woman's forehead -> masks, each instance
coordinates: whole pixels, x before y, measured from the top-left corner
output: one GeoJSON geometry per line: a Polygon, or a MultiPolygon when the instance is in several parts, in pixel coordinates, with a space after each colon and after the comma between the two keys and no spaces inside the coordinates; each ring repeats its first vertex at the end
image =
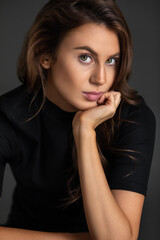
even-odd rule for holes
{"type": "Polygon", "coordinates": [[[62,42],[62,46],[60,46],[64,49],[66,48],[71,50],[72,49],[77,49],[75,50],[81,49],[85,46],[87,51],[87,47],[93,50],[92,52],[95,52],[95,55],[99,55],[99,53],[102,53],[115,54],[119,53],[120,49],[119,44],[119,40],[117,35],[114,31],[107,28],[106,26],[94,23],[88,23],[90,24],[85,24],[81,26],[74,29],[67,33],[63,41],[62,42]]]}

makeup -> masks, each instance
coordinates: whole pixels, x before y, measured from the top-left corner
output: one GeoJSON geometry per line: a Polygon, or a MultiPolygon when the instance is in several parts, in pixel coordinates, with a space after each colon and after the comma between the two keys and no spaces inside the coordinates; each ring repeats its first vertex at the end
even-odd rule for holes
{"type": "Polygon", "coordinates": [[[83,94],[87,100],[92,101],[97,101],[103,94],[103,92],[95,93],[97,92],[83,92],[83,94]]]}

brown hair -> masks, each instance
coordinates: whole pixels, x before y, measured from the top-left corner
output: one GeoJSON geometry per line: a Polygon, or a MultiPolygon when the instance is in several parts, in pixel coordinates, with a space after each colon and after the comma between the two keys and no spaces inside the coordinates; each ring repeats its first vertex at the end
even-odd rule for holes
{"type": "MultiPolygon", "coordinates": [[[[102,164],[105,172],[107,168],[107,161],[102,152],[105,148],[111,151],[117,151],[112,146],[115,129],[118,129],[120,121],[123,121],[120,118],[121,108],[124,101],[130,104],[135,105],[139,103],[140,99],[136,91],[130,88],[127,82],[131,73],[132,57],[133,53],[132,46],[132,40],[130,32],[126,22],[121,12],[116,4],[114,0],[50,0],[41,10],[37,16],[33,24],[27,34],[24,43],[19,59],[18,66],[18,75],[21,82],[23,82],[34,95],[32,102],[41,88],[43,91],[43,101],[37,113],[42,109],[45,99],[44,90],[47,78],[47,71],[40,65],[40,59],[43,54],[49,54],[55,62],[58,53],[58,49],[65,35],[71,30],[84,24],[92,22],[99,24],[103,24],[108,28],[114,31],[118,37],[120,45],[120,61],[117,67],[115,79],[112,89],[117,90],[121,93],[122,99],[121,103],[114,117],[111,119],[99,125],[96,129],[97,146],[102,164]]],[[[73,137],[71,134],[72,147],[73,167],[68,170],[68,191],[69,197],[64,205],[67,206],[81,198],[81,192],[78,173],[76,149],[73,137]],[[70,189],[73,183],[74,188],[70,189]],[[77,185],[75,186],[76,181],[77,185]]]]}

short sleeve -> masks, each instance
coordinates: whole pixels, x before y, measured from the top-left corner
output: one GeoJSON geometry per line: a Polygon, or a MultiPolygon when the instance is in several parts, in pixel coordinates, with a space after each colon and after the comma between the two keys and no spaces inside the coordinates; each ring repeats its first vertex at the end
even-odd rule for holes
{"type": "Polygon", "coordinates": [[[4,174],[6,163],[10,163],[10,162],[14,155],[15,149],[13,137],[13,131],[7,119],[5,119],[2,115],[0,111],[0,198],[2,195],[2,189],[4,174]]]}
{"type": "Polygon", "coordinates": [[[109,165],[110,167],[108,179],[109,185],[111,189],[120,189],[132,191],[143,194],[146,197],[148,183],[152,160],[153,150],[154,150],[155,132],[156,123],[154,114],[144,102],[137,107],[124,105],[122,109],[122,121],[117,135],[115,139],[114,148],[121,149],[111,154],[109,161],[109,165]]]}

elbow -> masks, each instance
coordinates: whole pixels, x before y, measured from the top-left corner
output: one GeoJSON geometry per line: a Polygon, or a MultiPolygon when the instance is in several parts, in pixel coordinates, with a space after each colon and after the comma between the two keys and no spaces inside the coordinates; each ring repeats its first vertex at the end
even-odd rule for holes
{"type": "Polygon", "coordinates": [[[113,237],[109,236],[108,238],[108,236],[103,238],[104,239],[97,239],[100,240],[136,240],[138,239],[134,239],[129,235],[122,235],[124,236],[119,236],[113,237]]]}
{"type": "MultiPolygon", "coordinates": [[[[126,236],[125,234],[124,236],[120,237],[122,236],[118,236],[111,238],[113,237],[105,237],[104,240],[136,240],[138,239],[134,239],[129,235],[126,236]]],[[[99,238],[99,240],[100,240],[100,239],[99,238]]]]}
{"type": "Polygon", "coordinates": [[[137,234],[134,234],[130,226],[120,227],[118,230],[116,226],[111,229],[113,230],[109,230],[106,226],[105,231],[103,227],[101,230],[101,231],[96,232],[96,234],[92,232],[92,234],[90,231],[90,234],[91,240],[137,240],[138,238],[139,237],[135,235],[137,234]]]}
{"type": "Polygon", "coordinates": [[[104,234],[100,236],[97,237],[93,237],[90,239],[95,240],[137,240],[137,238],[133,237],[131,232],[128,231],[127,233],[126,230],[123,234],[117,231],[116,233],[112,234],[106,233],[108,234],[104,234]]]}

